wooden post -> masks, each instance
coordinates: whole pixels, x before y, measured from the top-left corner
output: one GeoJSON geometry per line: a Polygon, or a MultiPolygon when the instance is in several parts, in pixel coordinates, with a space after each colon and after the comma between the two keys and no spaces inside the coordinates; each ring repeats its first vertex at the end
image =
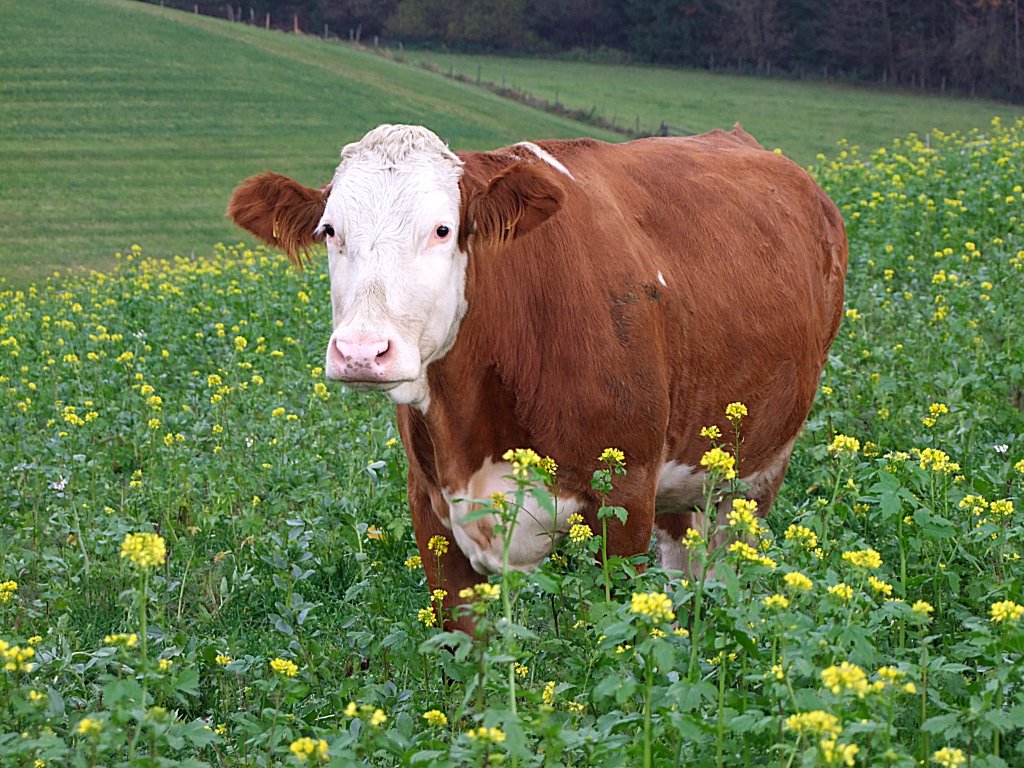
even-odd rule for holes
{"type": "Polygon", "coordinates": [[[297,34],[300,32],[298,18],[296,13],[293,13],[293,33],[297,34]]]}
{"type": "Polygon", "coordinates": [[[266,30],[270,30],[270,23],[271,19],[270,14],[268,11],[265,15],[265,20],[264,25],[266,30]]]}

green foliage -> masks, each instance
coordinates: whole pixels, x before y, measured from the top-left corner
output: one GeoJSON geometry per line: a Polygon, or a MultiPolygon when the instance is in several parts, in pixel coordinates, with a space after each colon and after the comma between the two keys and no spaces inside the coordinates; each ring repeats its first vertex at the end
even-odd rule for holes
{"type": "MultiPolygon", "coordinates": [[[[814,170],[848,220],[852,251],[846,320],[831,355],[820,399],[799,441],[781,497],[766,522],[734,510],[725,527],[735,543],[709,551],[710,524],[685,538],[695,573],[663,573],[647,555],[606,559],[604,535],[579,523],[534,574],[505,571],[473,594],[479,637],[447,634],[433,626],[438,596],[426,594],[405,503],[404,460],[385,401],[324,385],[319,365],[329,323],[328,283],[321,269],[296,274],[279,255],[222,245],[210,258],[145,259],[137,247],[122,255],[116,270],[0,294],[0,559],[0,766],[313,765],[732,766],[1021,765],[1024,761],[1024,610],[1021,405],[1024,239],[1021,155],[1024,121],[983,133],[910,137],[867,155],[849,146],[814,170]]],[[[515,492],[498,505],[543,500],[558,471],[524,450],[515,492]]],[[[723,481],[731,469],[721,452],[743,453],[743,410],[730,405],[732,427],[707,438],[723,481]]],[[[595,489],[603,495],[629,467],[610,450],[593,461],[595,489]]],[[[438,540],[431,551],[443,565],[449,543],[438,540]]],[[[630,513],[608,506],[602,520],[630,513]]]]}

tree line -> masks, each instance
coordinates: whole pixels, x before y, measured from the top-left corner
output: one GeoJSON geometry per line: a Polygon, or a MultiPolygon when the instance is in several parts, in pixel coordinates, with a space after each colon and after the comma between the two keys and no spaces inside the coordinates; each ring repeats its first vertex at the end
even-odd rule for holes
{"type": "Polygon", "coordinates": [[[380,37],[409,44],[442,45],[456,50],[571,55],[606,60],[639,62],[887,84],[1024,101],[1024,60],[1021,0],[663,0],[235,0],[231,3],[161,0],[167,4],[262,24],[272,19],[275,26],[360,40],[380,37]]]}

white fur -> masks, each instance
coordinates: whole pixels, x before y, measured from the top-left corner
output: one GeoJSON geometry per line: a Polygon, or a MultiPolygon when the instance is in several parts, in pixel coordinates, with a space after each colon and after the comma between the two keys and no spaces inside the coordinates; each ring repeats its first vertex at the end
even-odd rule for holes
{"type": "Polygon", "coordinates": [[[559,161],[555,157],[545,150],[532,142],[520,142],[514,146],[524,147],[534,153],[537,157],[568,177],[574,179],[570,171],[559,161]]]}
{"type": "MultiPolygon", "coordinates": [[[[476,502],[488,503],[490,495],[496,492],[504,493],[511,503],[515,500],[515,482],[509,477],[513,470],[509,463],[502,461],[495,463],[488,458],[471,477],[466,488],[453,491],[445,489],[443,493],[449,507],[449,524],[456,542],[476,571],[482,574],[498,572],[502,569],[503,537],[493,531],[497,520],[492,514],[466,523],[465,517],[480,506],[476,502]]],[[[509,560],[510,567],[519,570],[532,570],[550,553],[554,545],[565,535],[567,517],[583,508],[582,501],[569,497],[559,497],[557,507],[557,519],[539,507],[535,501],[527,495],[517,516],[510,545],[509,560]]]]}
{"type": "MultiPolygon", "coordinates": [[[[394,345],[394,358],[388,382],[375,388],[386,389],[393,402],[411,404],[425,411],[429,403],[426,370],[430,363],[444,356],[452,346],[467,307],[465,297],[467,255],[457,249],[460,203],[459,182],[463,163],[431,132],[419,126],[383,125],[343,149],[320,227],[332,226],[336,236],[327,240],[335,338],[389,339],[394,345]],[[432,235],[442,223],[452,233],[443,243],[431,242],[432,235]]],[[[328,356],[327,377],[340,378],[328,356]]]]}
{"type": "Polygon", "coordinates": [[[667,287],[667,283],[661,271],[659,271],[657,276],[658,280],[663,286],[667,287]]]}

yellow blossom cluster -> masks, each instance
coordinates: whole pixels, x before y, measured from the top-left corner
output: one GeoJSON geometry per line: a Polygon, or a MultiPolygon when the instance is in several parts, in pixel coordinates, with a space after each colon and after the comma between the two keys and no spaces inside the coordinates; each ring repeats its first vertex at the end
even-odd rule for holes
{"type": "Polygon", "coordinates": [[[789,716],[785,722],[785,728],[801,733],[808,732],[816,734],[838,736],[842,729],[839,718],[832,714],[821,710],[814,710],[789,716]]]}
{"type": "Polygon", "coordinates": [[[439,558],[443,556],[448,552],[449,542],[447,538],[441,535],[435,535],[430,538],[427,546],[428,550],[434,553],[439,558]]]}
{"type": "Polygon", "coordinates": [[[643,616],[654,622],[674,620],[675,614],[672,609],[671,599],[665,592],[653,592],[633,593],[629,612],[643,616]]]}
{"type": "Polygon", "coordinates": [[[995,623],[1004,623],[1017,624],[1024,615],[1024,606],[1020,605],[1013,601],[1006,600],[993,603],[990,608],[990,613],[991,621],[995,623]]]}
{"type": "Polygon", "coordinates": [[[854,455],[858,453],[861,447],[860,442],[857,438],[841,434],[837,434],[829,445],[827,450],[835,456],[850,455],[854,455]]]}
{"type": "Polygon", "coordinates": [[[784,538],[789,541],[793,541],[806,550],[812,551],[818,547],[818,540],[817,536],[813,531],[806,527],[801,525],[791,524],[787,528],[784,534],[784,538]]]}
{"type": "Polygon", "coordinates": [[[920,468],[942,474],[954,474],[960,470],[960,465],[952,461],[949,455],[940,449],[930,448],[927,448],[917,451],[920,468]]]}
{"type": "Polygon", "coordinates": [[[725,407],[725,414],[727,419],[735,425],[739,423],[743,417],[747,416],[748,411],[745,405],[741,402],[732,402],[725,407]]]}
{"type": "Polygon", "coordinates": [[[358,717],[368,722],[371,727],[378,728],[387,721],[388,717],[382,709],[366,704],[358,705],[354,702],[349,702],[343,712],[345,716],[352,718],[358,717]]]}
{"type": "Polygon", "coordinates": [[[164,563],[166,558],[166,546],[163,538],[157,534],[148,532],[127,534],[121,545],[121,557],[126,558],[136,567],[142,570],[149,570],[164,563]]]}
{"type": "Polygon", "coordinates": [[[783,578],[785,585],[796,592],[803,592],[810,591],[813,587],[813,581],[804,574],[798,571],[794,571],[786,574],[783,578]]]}
{"type": "Polygon", "coordinates": [[[519,478],[526,478],[531,468],[541,468],[542,464],[542,459],[536,452],[528,448],[522,448],[518,449],[511,449],[507,451],[502,455],[502,459],[510,464],[512,468],[512,476],[519,478]]]}
{"type": "Polygon", "coordinates": [[[705,453],[700,460],[700,465],[706,469],[712,474],[724,479],[730,480],[736,477],[736,472],[735,465],[736,461],[734,457],[718,447],[714,447],[705,453]]]}
{"type": "Polygon", "coordinates": [[[309,737],[301,737],[290,744],[289,748],[299,762],[304,762],[312,757],[322,761],[327,760],[329,756],[328,743],[323,739],[313,739],[309,737]]]}
{"type": "Polygon", "coordinates": [[[6,581],[0,582],[0,603],[8,603],[19,588],[18,583],[12,580],[8,580],[6,581]]]}
{"type": "Polygon", "coordinates": [[[30,644],[23,647],[18,645],[11,645],[0,639],[0,657],[4,662],[3,666],[6,671],[11,672],[16,672],[27,673],[32,671],[34,664],[30,661],[35,655],[35,650],[30,644]]]}
{"type": "Polygon", "coordinates": [[[295,677],[298,673],[298,667],[293,661],[277,657],[270,661],[269,667],[276,673],[288,678],[295,677]]]}
{"type": "Polygon", "coordinates": [[[737,556],[740,560],[757,564],[769,568],[773,569],[777,566],[776,562],[753,547],[745,542],[737,541],[729,546],[728,552],[737,556]]]}
{"type": "Polygon", "coordinates": [[[448,719],[444,713],[438,710],[434,709],[423,713],[422,718],[426,721],[428,725],[435,727],[443,727],[447,725],[448,719]]]}
{"type": "Polygon", "coordinates": [[[727,515],[727,519],[729,526],[741,533],[756,537],[763,533],[763,529],[757,515],[757,501],[739,498],[733,501],[730,510],[727,515]]]}
{"type": "Polygon", "coordinates": [[[847,551],[842,554],[842,560],[855,567],[868,570],[881,568],[882,563],[881,557],[878,552],[873,549],[869,548],[864,550],[859,550],[847,551]]]}
{"type": "Polygon", "coordinates": [[[499,727],[487,727],[481,726],[475,729],[471,729],[465,733],[470,740],[482,743],[493,744],[498,744],[503,743],[506,739],[506,735],[499,727]]]}
{"type": "Polygon", "coordinates": [[[867,680],[866,674],[862,668],[844,660],[837,665],[833,665],[821,671],[820,675],[823,685],[834,694],[840,694],[849,691],[860,697],[865,696],[870,690],[870,685],[867,680]]]}

